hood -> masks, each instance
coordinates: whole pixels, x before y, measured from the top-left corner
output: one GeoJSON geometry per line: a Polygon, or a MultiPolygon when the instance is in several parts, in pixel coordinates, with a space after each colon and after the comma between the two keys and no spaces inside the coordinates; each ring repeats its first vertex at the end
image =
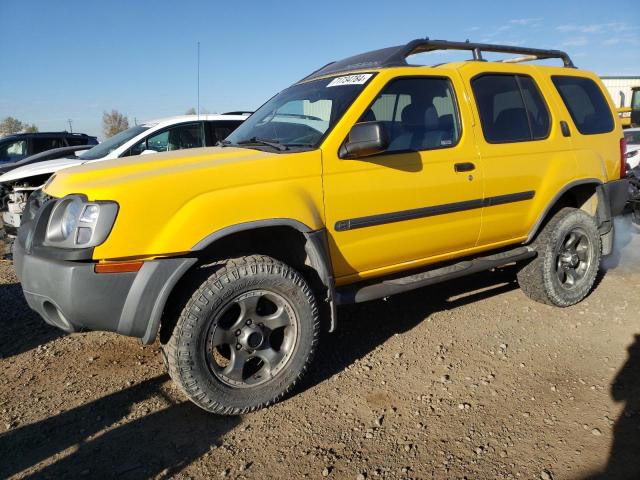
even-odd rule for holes
{"type": "Polygon", "coordinates": [[[95,250],[94,258],[111,259],[145,255],[155,256],[189,251],[206,236],[226,226],[249,221],[277,218],[293,218],[317,228],[322,224],[318,212],[322,212],[322,159],[320,150],[275,153],[246,148],[220,147],[209,147],[114,159],[90,163],[58,171],[44,189],[46,194],[59,198],[71,194],[84,195],[90,201],[115,201],[119,207],[116,221],[106,243],[95,250]]]}
{"type": "Polygon", "coordinates": [[[89,162],[73,168],[66,168],[56,174],[55,179],[46,189],[48,194],[59,197],[72,193],[82,193],[91,198],[111,199],[118,189],[129,190],[135,188],[139,190],[156,189],[160,185],[171,185],[173,190],[180,187],[193,188],[197,184],[206,184],[208,188],[225,187],[235,183],[243,184],[251,181],[252,174],[255,170],[255,164],[270,159],[279,154],[245,148],[219,147],[205,147],[169,152],[120,158],[108,160],[89,162]],[[221,178],[221,170],[230,173],[221,178]]]}
{"type": "Polygon", "coordinates": [[[73,166],[81,165],[84,161],[77,158],[63,158],[59,159],[51,160],[25,165],[14,169],[0,176],[0,183],[5,183],[37,176],[54,173],[62,169],[73,166]]]}

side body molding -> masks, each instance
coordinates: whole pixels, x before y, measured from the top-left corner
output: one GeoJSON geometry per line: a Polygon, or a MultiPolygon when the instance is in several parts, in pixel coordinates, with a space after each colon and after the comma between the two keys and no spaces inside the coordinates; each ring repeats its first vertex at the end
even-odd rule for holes
{"type": "Polygon", "coordinates": [[[323,299],[329,305],[330,321],[330,332],[335,331],[337,324],[337,310],[335,300],[335,284],[328,244],[327,233],[325,229],[313,230],[302,222],[293,219],[283,218],[277,218],[246,222],[224,228],[210,234],[195,245],[191,250],[195,252],[203,250],[217,241],[232,234],[267,227],[291,227],[304,235],[306,241],[304,246],[310,266],[317,272],[320,279],[327,291],[327,298],[323,299]]]}

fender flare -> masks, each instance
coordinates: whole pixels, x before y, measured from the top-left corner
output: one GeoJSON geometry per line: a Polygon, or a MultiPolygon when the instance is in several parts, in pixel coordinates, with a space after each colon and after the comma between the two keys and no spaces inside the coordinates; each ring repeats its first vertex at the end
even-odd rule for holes
{"type": "Polygon", "coordinates": [[[337,309],[335,299],[335,284],[333,270],[329,250],[329,244],[326,229],[314,230],[298,220],[286,218],[276,218],[251,221],[225,227],[208,235],[197,243],[190,251],[196,252],[201,251],[220,239],[236,233],[268,227],[289,227],[303,234],[306,240],[304,247],[311,266],[317,273],[327,292],[327,298],[321,300],[328,304],[330,320],[329,332],[334,332],[337,326],[337,309]]]}
{"type": "Polygon", "coordinates": [[[602,181],[596,178],[587,178],[573,181],[566,185],[559,191],[556,194],[546,207],[542,213],[538,218],[530,231],[528,236],[524,243],[525,245],[531,243],[538,232],[543,222],[547,217],[552,208],[553,208],[561,197],[570,190],[578,186],[591,184],[596,188],[602,185],[602,181]]]}

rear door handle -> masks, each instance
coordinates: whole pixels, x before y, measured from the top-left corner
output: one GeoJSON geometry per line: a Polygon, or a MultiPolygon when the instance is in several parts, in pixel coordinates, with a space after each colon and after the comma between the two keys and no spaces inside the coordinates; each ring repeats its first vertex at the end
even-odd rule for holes
{"type": "Polygon", "coordinates": [[[560,122],[561,131],[564,137],[568,137],[571,136],[571,133],[568,125],[567,122],[563,121],[560,122]]]}
{"type": "Polygon", "coordinates": [[[458,163],[454,164],[454,168],[456,172],[466,172],[475,170],[475,164],[474,164],[470,162],[465,162],[461,163],[458,163]]]}

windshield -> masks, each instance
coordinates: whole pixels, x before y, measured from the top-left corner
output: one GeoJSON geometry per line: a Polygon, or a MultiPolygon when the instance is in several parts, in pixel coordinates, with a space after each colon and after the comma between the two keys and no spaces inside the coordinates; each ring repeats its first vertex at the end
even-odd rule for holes
{"type": "Polygon", "coordinates": [[[92,160],[99,159],[104,157],[127,142],[151,127],[138,125],[121,132],[81,154],[79,158],[83,160],[92,160]]]}
{"type": "Polygon", "coordinates": [[[624,132],[624,136],[625,140],[628,145],[639,145],[640,143],[640,130],[635,130],[633,131],[628,131],[624,132]]]}
{"type": "Polygon", "coordinates": [[[273,97],[244,122],[224,141],[222,145],[269,147],[279,152],[293,148],[316,148],[339,120],[373,75],[368,73],[321,79],[291,86],[273,97]]]}

